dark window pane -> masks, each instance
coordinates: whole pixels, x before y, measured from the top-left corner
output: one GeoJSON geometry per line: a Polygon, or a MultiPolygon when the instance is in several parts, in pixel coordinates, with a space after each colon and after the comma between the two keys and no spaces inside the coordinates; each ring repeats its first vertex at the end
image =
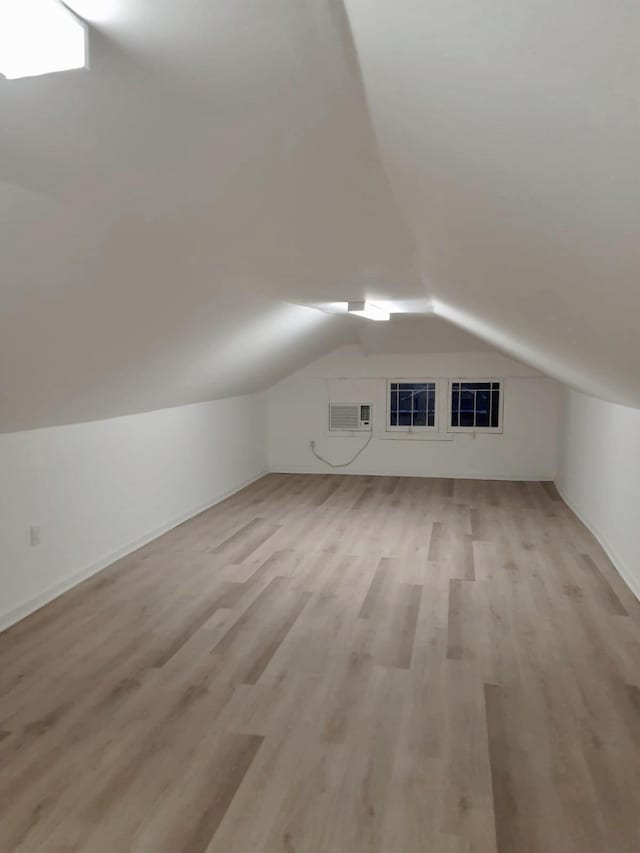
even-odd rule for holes
{"type": "Polygon", "coordinates": [[[488,391],[479,391],[476,395],[476,419],[475,426],[485,428],[490,426],[490,417],[489,408],[490,396],[488,391]]]}
{"type": "Polygon", "coordinates": [[[459,386],[456,382],[453,387],[455,389],[452,394],[451,424],[452,428],[459,425],[459,386]]]}
{"type": "Polygon", "coordinates": [[[491,428],[498,429],[500,425],[500,395],[501,387],[499,382],[451,382],[451,426],[456,427],[486,429],[491,428]]]}
{"type": "Polygon", "coordinates": [[[477,382],[479,383],[462,383],[462,389],[465,390],[472,391],[491,390],[491,383],[477,382]]]}
{"type": "Polygon", "coordinates": [[[491,425],[494,429],[499,427],[499,416],[500,398],[500,394],[499,390],[493,390],[492,393],[492,402],[491,425]]]}
{"type": "Polygon", "coordinates": [[[389,426],[406,426],[423,427],[435,425],[435,407],[436,385],[430,382],[398,382],[390,384],[389,426]]]}
{"type": "Polygon", "coordinates": [[[462,390],[460,394],[460,408],[461,412],[473,412],[475,407],[475,394],[472,392],[466,390],[462,390]]]}
{"type": "Polygon", "coordinates": [[[390,411],[389,422],[390,426],[398,426],[398,396],[397,383],[391,383],[390,404],[390,411]]]}

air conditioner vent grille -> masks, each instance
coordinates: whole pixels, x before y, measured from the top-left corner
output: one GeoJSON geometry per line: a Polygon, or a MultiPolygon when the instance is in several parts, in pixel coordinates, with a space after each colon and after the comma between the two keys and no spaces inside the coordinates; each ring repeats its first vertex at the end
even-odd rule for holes
{"type": "Polygon", "coordinates": [[[370,430],[371,407],[367,404],[363,405],[330,404],[329,411],[329,429],[336,431],[365,431],[370,430]]]}

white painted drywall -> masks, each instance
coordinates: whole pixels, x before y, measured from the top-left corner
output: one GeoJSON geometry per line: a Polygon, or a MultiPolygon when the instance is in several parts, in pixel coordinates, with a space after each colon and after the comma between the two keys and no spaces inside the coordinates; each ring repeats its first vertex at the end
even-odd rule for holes
{"type": "Polygon", "coordinates": [[[100,421],[0,435],[0,628],[12,623],[98,569],[261,475],[266,470],[265,395],[252,395],[100,421]],[[34,548],[30,543],[30,526],[40,526],[42,543],[34,548]]]}
{"type": "Polygon", "coordinates": [[[569,389],[564,392],[561,407],[557,485],[565,500],[595,534],[630,587],[640,597],[640,454],[640,410],[609,403],[569,389]]]}
{"type": "Polygon", "coordinates": [[[534,370],[493,352],[389,355],[385,354],[366,355],[357,347],[347,346],[339,349],[280,382],[268,392],[268,444],[270,469],[279,472],[331,472],[330,468],[312,456],[308,443],[314,438],[319,453],[335,462],[347,461],[366,442],[366,433],[337,437],[328,433],[328,402],[360,402],[373,404],[374,439],[354,464],[339,470],[343,473],[437,476],[508,479],[553,479],[555,475],[559,385],[534,370]],[[428,440],[402,437],[386,432],[386,379],[438,377],[491,377],[504,379],[504,430],[503,434],[450,435],[443,416],[439,438],[428,440]]]}

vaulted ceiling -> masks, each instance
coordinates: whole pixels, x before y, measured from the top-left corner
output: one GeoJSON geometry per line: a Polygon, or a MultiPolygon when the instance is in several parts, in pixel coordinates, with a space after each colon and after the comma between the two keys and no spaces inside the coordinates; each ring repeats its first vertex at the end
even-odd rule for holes
{"type": "Polygon", "coordinates": [[[91,70],[0,83],[0,431],[111,416],[258,390],[340,344],[360,341],[376,351],[398,347],[400,336],[333,313],[332,303],[365,297],[437,316],[411,320],[411,351],[445,346],[447,322],[585,391],[640,406],[640,350],[636,328],[640,311],[640,51],[640,6],[571,0],[398,0],[272,0],[182,0],[68,0],[90,24],[91,70]]]}

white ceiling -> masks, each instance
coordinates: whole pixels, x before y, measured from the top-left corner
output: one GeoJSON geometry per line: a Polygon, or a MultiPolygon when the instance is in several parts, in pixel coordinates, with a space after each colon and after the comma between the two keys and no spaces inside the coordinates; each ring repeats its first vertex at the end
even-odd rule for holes
{"type": "Polygon", "coordinates": [[[421,317],[408,315],[393,315],[391,322],[372,322],[360,321],[356,330],[362,350],[367,354],[380,354],[384,353],[403,354],[477,352],[494,350],[494,346],[435,316],[421,317]]]}
{"type": "Polygon", "coordinates": [[[572,385],[620,402],[640,406],[640,50],[640,4],[623,0],[400,0],[346,0],[370,110],[385,167],[405,221],[416,243],[420,275],[428,294],[441,304],[439,313],[572,385]]]}
{"type": "Polygon", "coordinates": [[[611,399],[640,406],[640,354],[635,327],[640,311],[640,85],[640,8],[634,4],[532,0],[428,0],[321,2],[317,0],[181,0],[68,0],[90,23],[91,70],[0,83],[0,427],[2,431],[109,416],[261,389],[340,344],[360,341],[368,352],[481,348],[476,339],[451,331],[448,322],[568,382],[611,399]],[[387,300],[410,312],[422,302],[435,317],[414,320],[408,337],[306,306],[364,298],[387,300]]]}

